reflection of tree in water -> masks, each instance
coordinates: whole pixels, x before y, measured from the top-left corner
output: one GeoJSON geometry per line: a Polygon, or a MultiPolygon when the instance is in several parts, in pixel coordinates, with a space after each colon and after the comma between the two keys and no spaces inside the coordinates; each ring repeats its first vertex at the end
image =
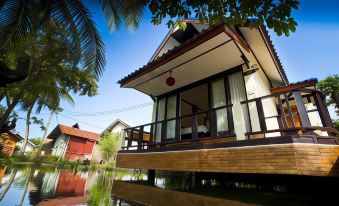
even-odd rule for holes
{"type": "Polygon", "coordinates": [[[89,205],[95,205],[99,206],[103,205],[112,205],[113,201],[111,197],[111,192],[113,184],[113,179],[114,173],[113,171],[109,171],[101,170],[98,175],[95,183],[90,187],[88,197],[88,201],[87,201],[89,205]]]}

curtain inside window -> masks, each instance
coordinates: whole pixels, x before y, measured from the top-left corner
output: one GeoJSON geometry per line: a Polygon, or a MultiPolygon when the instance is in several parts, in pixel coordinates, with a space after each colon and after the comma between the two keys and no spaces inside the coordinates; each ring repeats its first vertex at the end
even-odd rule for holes
{"type": "MultiPolygon", "coordinates": [[[[168,96],[167,105],[167,115],[166,119],[176,118],[176,113],[177,97],[178,96],[174,95],[169,97],[168,96]]],[[[167,122],[167,129],[166,127],[167,132],[166,137],[167,139],[174,138],[175,138],[176,120],[172,120],[167,122]]]]}
{"type": "Polygon", "coordinates": [[[247,111],[243,111],[243,108],[240,102],[245,101],[246,99],[246,94],[244,86],[244,82],[242,72],[238,72],[229,76],[228,79],[230,87],[231,101],[233,105],[232,109],[234,126],[234,130],[237,137],[237,139],[245,139],[246,125],[246,124],[250,124],[246,121],[245,122],[244,114],[248,112],[247,111]]]}
{"type": "MultiPolygon", "coordinates": [[[[219,107],[224,106],[226,105],[226,101],[224,79],[222,79],[224,78],[211,82],[212,107],[215,108],[219,107]]],[[[220,109],[216,110],[217,133],[219,135],[221,135],[227,132],[228,130],[227,110],[225,107],[224,109],[220,109]]]]}
{"type": "MultiPolygon", "coordinates": [[[[164,98],[162,99],[160,99],[158,103],[157,120],[157,121],[161,121],[164,120],[165,116],[165,105],[166,101],[165,101],[166,99],[164,98]]],[[[161,142],[162,125],[162,123],[157,123],[156,126],[156,142],[161,142]]]]}

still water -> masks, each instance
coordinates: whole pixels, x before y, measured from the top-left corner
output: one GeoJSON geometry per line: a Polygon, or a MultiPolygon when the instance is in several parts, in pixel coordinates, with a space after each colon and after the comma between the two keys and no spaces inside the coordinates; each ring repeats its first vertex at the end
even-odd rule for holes
{"type": "Polygon", "coordinates": [[[212,175],[197,177],[189,173],[170,173],[160,172],[156,174],[154,184],[147,181],[148,177],[146,171],[117,169],[113,171],[98,171],[71,169],[60,169],[49,167],[22,166],[18,167],[5,167],[0,170],[0,205],[10,206],[15,205],[37,205],[42,206],[67,205],[134,205],[186,205],[190,206],[223,205],[338,205],[338,202],[333,202],[331,196],[335,200],[339,190],[338,179],[324,179],[310,178],[304,179],[278,176],[274,177],[245,176],[240,179],[238,175],[234,176],[216,178],[212,175]]]}

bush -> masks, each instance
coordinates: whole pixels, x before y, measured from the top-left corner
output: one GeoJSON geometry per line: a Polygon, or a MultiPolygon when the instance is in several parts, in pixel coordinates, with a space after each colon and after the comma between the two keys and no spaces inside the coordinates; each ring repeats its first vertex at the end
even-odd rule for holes
{"type": "Polygon", "coordinates": [[[47,155],[41,156],[41,160],[39,161],[43,162],[52,163],[57,163],[57,161],[59,158],[59,157],[54,155],[48,154],[47,155]]]}
{"type": "Polygon", "coordinates": [[[4,154],[0,153],[0,169],[7,165],[9,165],[12,161],[10,157],[4,154]]]}

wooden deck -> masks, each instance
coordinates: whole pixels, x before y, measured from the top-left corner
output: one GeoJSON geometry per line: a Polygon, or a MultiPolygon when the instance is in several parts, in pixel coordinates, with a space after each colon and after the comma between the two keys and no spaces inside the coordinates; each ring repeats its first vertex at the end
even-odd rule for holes
{"type": "Polygon", "coordinates": [[[262,145],[238,147],[216,148],[199,148],[192,150],[160,151],[140,152],[136,151],[129,153],[118,153],[117,162],[117,167],[128,168],[149,169],[156,170],[179,171],[206,172],[241,173],[281,174],[307,175],[316,176],[339,176],[339,145],[327,145],[303,143],[285,143],[281,144],[262,145]]]}

